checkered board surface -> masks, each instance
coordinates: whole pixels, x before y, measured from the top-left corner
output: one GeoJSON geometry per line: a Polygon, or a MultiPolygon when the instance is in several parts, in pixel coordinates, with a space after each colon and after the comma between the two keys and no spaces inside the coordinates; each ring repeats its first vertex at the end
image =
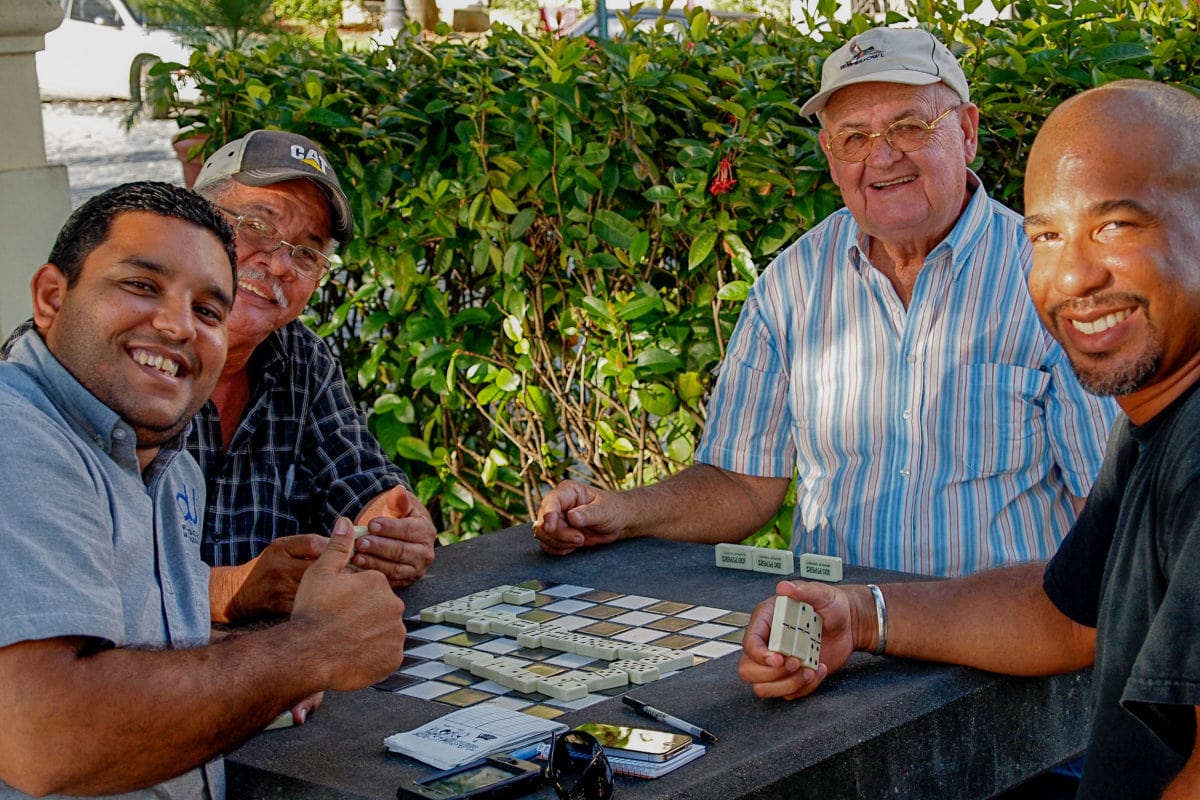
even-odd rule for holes
{"type": "MultiPolygon", "coordinates": [[[[650,645],[691,653],[695,665],[739,651],[743,629],[750,616],[746,613],[562,583],[532,580],[515,585],[536,591],[532,604],[500,604],[487,610],[510,612],[527,621],[557,625],[568,631],[629,643],[650,645]]],[[[374,688],[458,707],[468,707],[484,701],[498,702],[510,708],[548,718],[586,707],[636,688],[635,684],[594,691],[577,700],[560,700],[538,692],[520,692],[445,663],[442,656],[456,648],[468,648],[493,656],[508,656],[527,662],[526,669],[549,676],[575,671],[591,672],[607,669],[612,662],[553,649],[522,647],[513,636],[471,633],[462,626],[447,622],[429,623],[414,617],[406,620],[407,634],[405,660],[400,669],[374,688]]]]}

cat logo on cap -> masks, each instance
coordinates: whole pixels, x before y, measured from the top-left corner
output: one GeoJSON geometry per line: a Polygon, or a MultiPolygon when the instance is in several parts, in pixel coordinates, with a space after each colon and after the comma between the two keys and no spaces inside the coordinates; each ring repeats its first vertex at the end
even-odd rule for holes
{"type": "Polygon", "coordinates": [[[291,145],[291,157],[308,165],[317,171],[324,175],[328,173],[329,166],[323,155],[317,149],[306,149],[303,145],[297,144],[291,145]]]}

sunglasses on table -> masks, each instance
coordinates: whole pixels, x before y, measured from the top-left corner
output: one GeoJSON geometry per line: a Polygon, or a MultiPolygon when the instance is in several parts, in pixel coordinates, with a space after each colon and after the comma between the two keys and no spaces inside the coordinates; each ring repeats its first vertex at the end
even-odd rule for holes
{"type": "Polygon", "coordinates": [[[571,730],[559,734],[552,740],[544,773],[547,781],[553,788],[559,800],[611,800],[614,790],[613,770],[605,755],[603,747],[595,737],[583,731],[571,730]]]}
{"type": "Polygon", "coordinates": [[[586,731],[571,730],[559,734],[552,739],[544,766],[504,753],[495,754],[471,763],[403,783],[396,792],[397,800],[496,800],[521,797],[548,785],[552,787],[559,800],[611,800],[614,793],[613,772],[599,741],[586,731]]]}

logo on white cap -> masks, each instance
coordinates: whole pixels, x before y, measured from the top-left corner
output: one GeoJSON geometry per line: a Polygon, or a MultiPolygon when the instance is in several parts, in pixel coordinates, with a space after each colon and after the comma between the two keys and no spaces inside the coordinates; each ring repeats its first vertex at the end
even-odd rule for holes
{"type": "Polygon", "coordinates": [[[849,60],[840,66],[840,69],[845,69],[857,66],[872,60],[884,57],[885,53],[872,45],[868,45],[864,50],[856,41],[852,41],[849,45],[851,56],[849,60]]]}

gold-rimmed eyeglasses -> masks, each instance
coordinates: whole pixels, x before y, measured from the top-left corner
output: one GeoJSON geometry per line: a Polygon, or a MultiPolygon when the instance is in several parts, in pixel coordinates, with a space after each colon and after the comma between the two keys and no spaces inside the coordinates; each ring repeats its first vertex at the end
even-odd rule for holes
{"type": "Polygon", "coordinates": [[[938,124],[959,107],[955,105],[929,122],[915,118],[904,118],[891,123],[884,131],[870,132],[853,129],[842,130],[829,140],[828,148],[830,153],[840,161],[847,163],[856,163],[864,161],[869,157],[875,139],[882,137],[893,150],[906,153],[918,150],[926,145],[938,124]]]}
{"type": "Polygon", "coordinates": [[[238,242],[256,252],[262,252],[269,255],[282,248],[288,249],[293,270],[299,275],[310,280],[319,281],[331,265],[330,258],[320,250],[306,245],[297,245],[284,240],[279,230],[271,223],[258,217],[239,213],[233,210],[218,206],[219,210],[229,216],[234,223],[235,232],[238,242]]]}

